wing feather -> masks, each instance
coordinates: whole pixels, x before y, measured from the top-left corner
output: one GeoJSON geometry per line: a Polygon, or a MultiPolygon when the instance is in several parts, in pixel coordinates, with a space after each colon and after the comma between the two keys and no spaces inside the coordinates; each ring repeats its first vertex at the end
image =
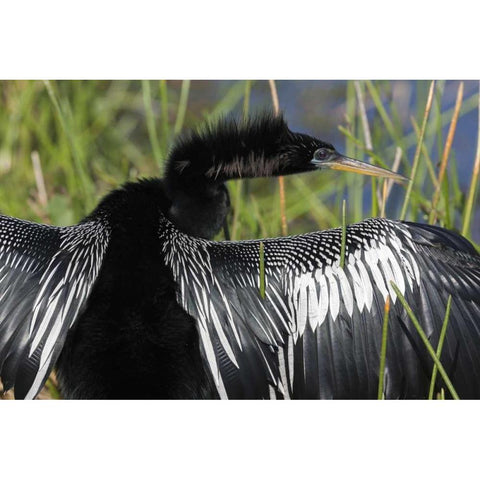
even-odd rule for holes
{"type": "Polygon", "coordinates": [[[264,240],[266,298],[262,298],[259,291],[259,242],[210,242],[185,236],[167,222],[160,233],[168,238],[170,265],[179,286],[178,301],[209,333],[202,348],[208,358],[208,343],[214,339],[215,360],[208,360],[214,378],[223,378],[224,396],[231,398],[270,398],[272,387],[277,398],[375,398],[377,394],[380,348],[385,301],[389,295],[392,303],[390,314],[384,395],[388,398],[423,398],[427,396],[433,364],[415,329],[391,286],[393,280],[414,310],[435,349],[437,345],[449,294],[453,297],[451,317],[442,359],[461,397],[480,397],[480,258],[468,242],[454,233],[435,227],[373,219],[347,227],[346,262],[344,270],[338,265],[342,231],[338,229],[285,238],[264,240]]]}
{"type": "Polygon", "coordinates": [[[109,229],[107,224],[99,219],[93,219],[71,227],[53,227],[20,220],[0,215],[0,374],[5,390],[15,387],[15,398],[34,398],[42,387],[58,357],[69,329],[74,323],[91,290],[99,271],[109,238],[109,229]]]}

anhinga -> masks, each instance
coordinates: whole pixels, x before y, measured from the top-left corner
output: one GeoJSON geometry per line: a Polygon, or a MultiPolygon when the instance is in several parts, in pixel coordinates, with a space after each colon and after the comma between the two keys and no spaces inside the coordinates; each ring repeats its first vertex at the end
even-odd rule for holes
{"type": "Polygon", "coordinates": [[[230,204],[224,182],[230,179],[286,175],[328,168],[399,178],[395,173],[341,156],[331,145],[310,136],[291,132],[282,118],[262,115],[240,124],[227,120],[180,138],[170,153],[164,178],[127,184],[106,196],[89,216],[73,227],[56,227],[37,224],[4,216],[0,216],[0,373],[5,389],[14,388],[16,398],[35,398],[55,365],[63,396],[75,398],[376,398],[383,316],[387,295],[391,298],[384,390],[385,398],[426,398],[433,363],[390,284],[393,280],[415,312],[433,345],[437,345],[448,297],[452,296],[451,314],[441,360],[461,398],[480,398],[480,258],[470,243],[458,235],[438,227],[374,218],[346,227],[345,268],[340,268],[341,228],[263,241],[265,293],[260,294],[260,241],[216,242],[210,240],[221,228],[230,204]]]}

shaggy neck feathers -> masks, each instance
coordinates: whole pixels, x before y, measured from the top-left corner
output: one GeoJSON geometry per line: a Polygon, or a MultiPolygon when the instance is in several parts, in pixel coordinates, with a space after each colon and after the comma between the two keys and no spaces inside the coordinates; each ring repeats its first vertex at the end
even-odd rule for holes
{"type": "Polygon", "coordinates": [[[165,176],[169,191],[180,189],[208,192],[208,188],[231,179],[278,176],[313,170],[310,162],[316,149],[327,144],[307,135],[295,133],[290,131],[283,117],[264,114],[242,122],[231,120],[223,120],[200,131],[193,131],[183,136],[176,144],[169,155],[165,176]]]}
{"type": "Polygon", "coordinates": [[[182,232],[206,238],[212,238],[220,229],[229,210],[230,201],[224,182],[231,179],[278,176],[310,171],[316,168],[310,163],[316,149],[330,145],[307,135],[291,132],[282,116],[263,114],[243,122],[224,119],[199,131],[192,131],[179,139],[169,154],[165,174],[166,193],[172,203],[168,216],[182,232]]]}

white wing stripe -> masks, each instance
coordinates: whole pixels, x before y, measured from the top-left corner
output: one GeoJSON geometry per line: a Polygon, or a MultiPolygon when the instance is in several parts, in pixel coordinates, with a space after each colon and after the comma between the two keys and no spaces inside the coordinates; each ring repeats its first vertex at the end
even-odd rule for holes
{"type": "MultiPolygon", "coordinates": [[[[11,285],[3,285],[0,280],[0,290],[2,303],[7,306],[11,314],[2,319],[2,326],[6,322],[9,329],[20,333],[0,354],[7,355],[15,351],[19,353],[14,363],[0,374],[8,376],[8,380],[16,389],[19,385],[18,371],[27,372],[22,385],[25,389],[21,394],[32,399],[37,393],[56,359],[68,329],[73,323],[93,284],[109,240],[110,229],[106,222],[100,219],[70,227],[51,227],[8,217],[0,216],[0,272],[11,285]],[[25,330],[22,331],[20,322],[25,322],[25,330]],[[77,297],[78,303],[72,303],[77,297]]],[[[0,317],[8,313],[5,307],[0,313],[0,317]]]]}
{"type": "Polygon", "coordinates": [[[362,312],[365,305],[366,299],[366,294],[363,288],[363,283],[361,279],[354,263],[347,264],[347,268],[352,278],[356,304],[360,312],[362,312]]]}
{"type": "Polygon", "coordinates": [[[319,299],[318,308],[319,314],[318,327],[320,327],[325,320],[328,313],[329,305],[329,297],[328,288],[325,276],[320,270],[317,270],[315,277],[319,285],[319,299]]]}
{"type": "Polygon", "coordinates": [[[346,309],[349,316],[352,317],[353,313],[353,304],[354,302],[352,290],[349,283],[348,279],[345,274],[342,268],[338,267],[336,271],[336,275],[338,276],[341,289],[342,293],[342,301],[346,309]]]}

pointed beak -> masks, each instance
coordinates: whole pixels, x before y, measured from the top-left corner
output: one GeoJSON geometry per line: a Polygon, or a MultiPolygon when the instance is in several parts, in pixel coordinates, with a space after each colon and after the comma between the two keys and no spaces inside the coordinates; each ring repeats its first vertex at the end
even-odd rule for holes
{"type": "Polygon", "coordinates": [[[347,157],[337,153],[337,155],[324,161],[314,159],[310,162],[320,169],[326,168],[336,170],[340,170],[358,173],[365,175],[367,175],[392,179],[398,182],[407,182],[409,179],[404,176],[387,169],[372,165],[368,163],[347,157]]]}

